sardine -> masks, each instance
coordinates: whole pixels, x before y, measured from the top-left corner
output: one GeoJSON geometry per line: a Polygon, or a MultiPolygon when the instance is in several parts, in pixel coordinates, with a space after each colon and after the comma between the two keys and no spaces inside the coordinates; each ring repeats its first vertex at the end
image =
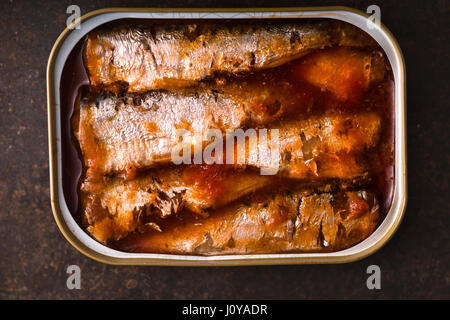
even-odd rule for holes
{"type": "Polygon", "coordinates": [[[125,85],[130,92],[140,92],[148,90],[188,86],[218,73],[234,73],[271,68],[299,58],[314,50],[335,45],[358,46],[373,46],[377,44],[371,38],[352,25],[336,21],[284,22],[273,23],[267,22],[238,23],[203,23],[199,24],[185,23],[166,25],[156,24],[144,26],[133,26],[95,30],[88,35],[84,52],[84,61],[92,86],[125,85]]]}
{"type": "Polygon", "coordinates": [[[330,193],[312,193],[308,191],[300,191],[275,194],[273,196],[254,199],[249,203],[238,203],[218,211],[206,219],[194,220],[187,219],[182,223],[170,224],[160,232],[148,231],[144,234],[134,234],[116,243],[115,247],[122,251],[179,254],[215,255],[296,252],[320,252],[335,251],[347,248],[363,240],[373,232],[380,218],[378,203],[374,195],[366,190],[330,193]]]}

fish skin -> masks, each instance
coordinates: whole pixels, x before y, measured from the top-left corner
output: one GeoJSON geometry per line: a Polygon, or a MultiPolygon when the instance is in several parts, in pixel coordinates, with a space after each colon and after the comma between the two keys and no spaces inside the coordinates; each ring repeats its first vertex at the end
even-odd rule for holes
{"type": "Polygon", "coordinates": [[[380,218],[377,201],[373,194],[364,190],[356,191],[329,193],[316,193],[309,191],[303,191],[275,194],[271,197],[253,201],[249,204],[240,203],[224,208],[204,220],[186,221],[183,225],[171,226],[159,233],[151,231],[142,235],[131,235],[114,245],[117,249],[129,252],[144,252],[178,254],[218,255],[293,252],[330,252],[347,248],[363,240],[373,232],[380,218]]]}
{"type": "Polygon", "coordinates": [[[94,31],[88,35],[84,52],[84,61],[92,86],[108,86],[125,83],[129,92],[140,92],[148,90],[186,87],[218,73],[235,73],[272,68],[301,57],[314,50],[335,45],[360,46],[371,46],[375,44],[357,28],[348,24],[328,21],[287,23],[254,22],[250,24],[176,24],[168,26],[155,25],[134,27],[132,26],[94,31]]]}

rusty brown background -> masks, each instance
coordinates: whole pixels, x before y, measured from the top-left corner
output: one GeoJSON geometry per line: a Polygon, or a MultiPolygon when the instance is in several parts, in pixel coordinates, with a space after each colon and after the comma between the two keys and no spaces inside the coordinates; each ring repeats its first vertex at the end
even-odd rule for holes
{"type": "Polygon", "coordinates": [[[5,0],[0,2],[0,263],[0,299],[248,299],[359,298],[363,299],[408,298],[450,298],[449,245],[449,109],[449,1],[246,1],[102,1],[14,1],[5,0]],[[365,11],[370,4],[380,5],[382,22],[393,32],[403,50],[407,64],[408,106],[408,158],[409,198],[405,219],[393,239],[377,253],[361,261],[343,265],[187,268],[175,267],[120,267],[104,265],[87,258],[70,246],[56,226],[50,208],[49,189],[46,96],[45,74],[48,56],[55,40],[64,28],[67,17],[66,8],[73,3],[81,7],[82,14],[104,7],[262,7],[332,5],[346,5],[365,11]],[[382,289],[371,291],[366,288],[366,267],[372,264],[380,265],[382,275],[382,289]],[[65,269],[72,264],[80,265],[82,271],[81,290],[67,290],[65,269]]]}

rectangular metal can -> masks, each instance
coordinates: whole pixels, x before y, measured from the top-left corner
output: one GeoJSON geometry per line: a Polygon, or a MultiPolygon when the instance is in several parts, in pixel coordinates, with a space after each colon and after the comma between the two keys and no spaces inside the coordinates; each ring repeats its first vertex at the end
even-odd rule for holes
{"type": "Polygon", "coordinates": [[[345,7],[317,7],[301,8],[218,9],[185,9],[117,8],[103,9],[91,12],[81,17],[79,21],[81,28],[66,28],[55,42],[48,61],[47,74],[48,124],[49,148],[50,194],[53,215],[60,230],[68,241],[78,250],[89,257],[108,264],[125,265],[207,266],[247,265],[303,264],[326,263],[345,263],[361,259],[373,253],[383,246],[392,236],[401,222],[405,211],[407,195],[406,167],[406,78],[404,61],[400,48],[390,32],[384,26],[371,23],[366,14],[357,10],[345,7]],[[119,19],[190,19],[194,20],[207,19],[274,19],[303,18],[328,18],[344,21],[354,25],[366,32],[378,42],[389,60],[394,78],[394,115],[394,141],[395,147],[394,162],[395,174],[392,204],[388,213],[380,225],[368,238],[354,246],[337,252],[325,253],[300,253],[211,256],[179,255],[121,252],[105,246],[91,238],[76,222],[67,205],[63,190],[62,176],[63,172],[61,132],[62,128],[60,113],[60,83],[64,64],[75,45],[89,32],[100,25],[119,19]]]}

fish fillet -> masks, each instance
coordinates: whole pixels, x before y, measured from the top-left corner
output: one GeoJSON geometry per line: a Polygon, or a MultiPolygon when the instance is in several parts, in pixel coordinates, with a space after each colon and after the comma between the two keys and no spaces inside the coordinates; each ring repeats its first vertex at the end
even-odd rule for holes
{"type": "Polygon", "coordinates": [[[344,23],[326,21],[312,22],[281,22],[273,23],[267,22],[215,24],[207,23],[197,24],[185,23],[166,25],[157,24],[142,26],[101,29],[92,32],[88,35],[84,52],[84,61],[92,86],[126,85],[129,92],[140,92],[154,89],[184,87],[221,72],[232,73],[275,67],[298,58],[316,49],[334,45],[359,46],[373,46],[375,42],[357,28],[344,23]]]}
{"type": "Polygon", "coordinates": [[[293,192],[282,193],[260,199],[256,199],[249,204],[241,203],[220,210],[208,218],[199,220],[187,220],[182,223],[169,225],[160,232],[150,231],[143,235],[131,235],[114,245],[121,250],[131,252],[140,252],[211,255],[268,253],[281,252],[319,252],[340,250],[351,246],[363,240],[373,232],[380,218],[377,201],[372,193],[362,190],[356,191],[329,193],[293,192]]]}

